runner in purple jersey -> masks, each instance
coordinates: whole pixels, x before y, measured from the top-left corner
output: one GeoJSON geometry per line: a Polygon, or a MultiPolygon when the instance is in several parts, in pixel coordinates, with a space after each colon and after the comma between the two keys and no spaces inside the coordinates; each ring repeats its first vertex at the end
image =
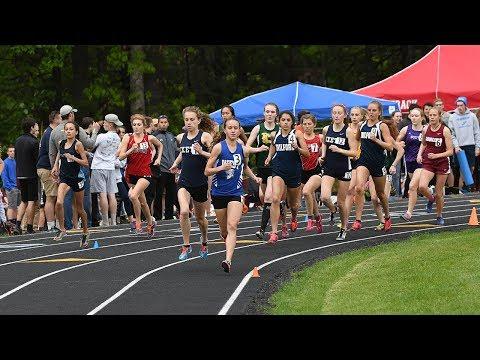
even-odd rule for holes
{"type": "Polygon", "coordinates": [[[405,213],[401,216],[405,221],[410,221],[417,199],[417,194],[422,166],[416,160],[421,143],[421,136],[423,128],[422,121],[422,110],[418,108],[411,109],[411,111],[409,116],[412,122],[412,124],[402,128],[397,138],[397,142],[404,141],[405,147],[405,164],[407,173],[411,180],[409,185],[408,208],[405,213]]]}

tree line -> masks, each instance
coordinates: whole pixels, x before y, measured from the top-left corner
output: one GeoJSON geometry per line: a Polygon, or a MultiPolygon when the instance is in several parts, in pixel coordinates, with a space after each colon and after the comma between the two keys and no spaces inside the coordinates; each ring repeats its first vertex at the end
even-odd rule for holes
{"type": "Polygon", "coordinates": [[[42,122],[42,129],[47,125],[48,114],[64,104],[70,104],[79,109],[78,117],[90,116],[102,120],[105,113],[116,113],[127,125],[130,114],[138,112],[156,116],[163,114],[170,116],[172,132],[178,132],[182,128],[181,110],[184,106],[195,104],[208,113],[246,96],[297,81],[349,91],[368,85],[391,75],[416,61],[436,45],[350,45],[293,45],[243,46],[215,45],[193,46],[171,45],[20,45],[16,46],[0,46],[0,143],[5,145],[19,136],[21,120],[28,116],[42,122]]]}

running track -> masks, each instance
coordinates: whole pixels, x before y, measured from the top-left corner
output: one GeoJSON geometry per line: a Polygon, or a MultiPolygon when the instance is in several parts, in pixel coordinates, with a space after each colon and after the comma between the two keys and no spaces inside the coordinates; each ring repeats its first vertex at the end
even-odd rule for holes
{"type": "Polygon", "coordinates": [[[198,258],[199,234],[196,223],[192,221],[192,235],[193,251],[187,261],[179,262],[178,257],[182,240],[178,220],[166,221],[157,226],[154,238],[130,236],[127,225],[92,231],[90,248],[79,249],[80,234],[69,235],[58,244],[45,234],[25,235],[0,239],[0,314],[89,314],[93,315],[126,314],[245,314],[247,309],[255,300],[261,288],[273,280],[275,276],[303,263],[360,248],[409,238],[414,233],[465,229],[473,206],[480,207],[479,194],[448,196],[444,211],[445,227],[434,226],[435,215],[424,213],[425,199],[419,198],[412,223],[407,223],[397,217],[406,209],[406,200],[390,202],[394,227],[390,233],[373,231],[377,223],[370,203],[366,203],[361,232],[348,232],[345,242],[336,242],[337,227],[327,225],[327,214],[324,207],[324,230],[323,234],[305,233],[304,210],[299,216],[299,229],[273,246],[257,240],[254,234],[258,229],[260,212],[250,212],[242,217],[238,232],[238,241],[230,274],[225,274],[219,265],[224,258],[225,246],[219,239],[218,228],[211,217],[209,226],[210,254],[206,260],[198,258]],[[251,271],[255,265],[259,268],[260,278],[251,278],[251,271]],[[92,249],[95,239],[101,247],[92,249]]]}

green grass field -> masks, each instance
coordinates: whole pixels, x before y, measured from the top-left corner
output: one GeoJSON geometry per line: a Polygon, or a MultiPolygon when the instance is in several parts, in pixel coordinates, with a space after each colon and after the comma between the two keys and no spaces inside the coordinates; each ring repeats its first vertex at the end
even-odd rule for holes
{"type": "Polygon", "coordinates": [[[419,235],[402,242],[386,244],[351,252],[328,258],[292,275],[290,281],[284,284],[268,301],[273,306],[264,311],[269,314],[480,314],[480,230],[476,228],[463,231],[419,235]]]}

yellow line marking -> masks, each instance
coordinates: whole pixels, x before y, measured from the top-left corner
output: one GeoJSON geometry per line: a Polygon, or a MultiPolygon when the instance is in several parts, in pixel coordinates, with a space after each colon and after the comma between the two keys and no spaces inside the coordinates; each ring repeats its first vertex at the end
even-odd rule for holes
{"type": "Polygon", "coordinates": [[[480,204],[480,200],[469,200],[471,203],[480,204]]]}
{"type": "MultiPolygon", "coordinates": [[[[257,240],[237,240],[236,243],[248,244],[255,243],[262,243],[265,241],[257,240]]],[[[215,240],[217,241],[208,242],[208,244],[225,244],[225,242],[223,241],[215,240]]]]}
{"type": "Polygon", "coordinates": [[[59,259],[54,259],[36,260],[26,261],[24,262],[33,263],[45,263],[64,262],[76,262],[93,261],[98,259],[94,259],[74,258],[57,258],[59,259]]]}
{"type": "Polygon", "coordinates": [[[401,224],[399,225],[395,224],[391,226],[394,227],[405,227],[409,228],[409,227],[413,228],[418,227],[436,227],[440,225],[430,224],[401,224]]]}
{"type": "MultiPolygon", "coordinates": [[[[114,229],[89,229],[89,232],[93,233],[108,232],[114,229]]],[[[67,230],[67,235],[70,234],[75,234],[83,232],[83,229],[70,229],[72,230],[67,230]]]]}

